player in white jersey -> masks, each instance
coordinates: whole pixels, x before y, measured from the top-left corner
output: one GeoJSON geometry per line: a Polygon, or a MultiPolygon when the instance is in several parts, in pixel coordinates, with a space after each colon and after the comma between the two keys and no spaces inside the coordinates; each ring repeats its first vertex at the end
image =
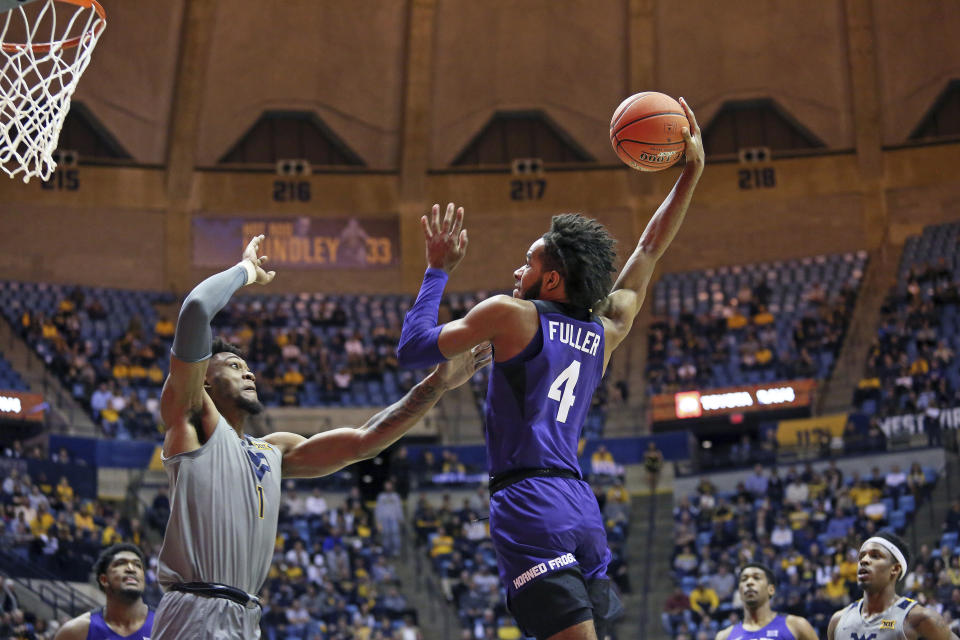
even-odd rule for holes
{"type": "Polygon", "coordinates": [[[911,598],[899,596],[896,592],[896,583],[906,575],[910,560],[909,548],[904,541],[894,534],[887,532],[881,532],[863,542],[860,549],[857,580],[863,591],[863,598],[835,613],[827,628],[827,640],[916,640],[920,638],[927,640],[958,640],[937,612],[921,605],[911,598]]]}
{"type": "Polygon", "coordinates": [[[276,275],[263,269],[265,258],[257,256],[261,235],[249,243],[239,264],[202,282],[189,294],[181,309],[171,355],[170,371],[161,396],[161,412],[165,430],[162,459],[171,485],[171,513],[159,559],[159,580],[165,591],[154,620],[152,640],[181,640],[207,638],[246,639],[259,637],[260,604],[256,596],[268,573],[276,537],[281,477],[319,477],[378,454],[416,424],[446,390],[461,384],[492,359],[489,343],[464,354],[463,358],[439,366],[401,400],[378,413],[360,428],[337,428],[306,438],[298,434],[279,432],[256,439],[244,433],[247,418],[264,410],[258,399],[255,378],[238,349],[219,340],[213,342],[209,322],[239,287],[255,283],[268,284],[276,275]]]}

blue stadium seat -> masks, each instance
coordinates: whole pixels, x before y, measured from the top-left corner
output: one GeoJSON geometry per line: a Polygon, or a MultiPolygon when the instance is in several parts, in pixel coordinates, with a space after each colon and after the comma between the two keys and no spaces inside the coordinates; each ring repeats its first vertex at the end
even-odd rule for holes
{"type": "Polygon", "coordinates": [[[958,545],[958,538],[960,538],[960,534],[957,532],[947,532],[942,535],[940,542],[940,547],[945,546],[952,549],[958,545]]]}
{"type": "Polygon", "coordinates": [[[697,533],[696,541],[696,545],[697,549],[700,549],[707,545],[711,544],[712,538],[712,531],[705,531],[697,533]]]}
{"type": "Polygon", "coordinates": [[[898,502],[898,509],[907,513],[911,513],[916,509],[915,499],[912,494],[906,494],[899,497],[898,502]]]}

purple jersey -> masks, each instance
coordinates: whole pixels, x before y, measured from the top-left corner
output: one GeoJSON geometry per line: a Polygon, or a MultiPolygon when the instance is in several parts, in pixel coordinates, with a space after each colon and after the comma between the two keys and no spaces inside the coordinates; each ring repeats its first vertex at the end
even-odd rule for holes
{"type": "Polygon", "coordinates": [[[113,631],[106,623],[103,618],[103,613],[102,609],[91,611],[90,618],[90,624],[87,636],[87,640],[150,640],[150,635],[152,630],[154,614],[153,610],[148,610],[147,616],[142,626],[135,632],[127,636],[122,636],[113,631]]]}
{"type": "MultiPolygon", "coordinates": [[[[527,347],[513,359],[494,364],[488,390],[486,416],[486,435],[490,475],[521,469],[549,468],[571,471],[582,478],[577,457],[578,440],[595,390],[603,373],[604,342],[603,327],[595,318],[570,316],[562,305],[534,300],[539,313],[540,329],[527,347]]],[[[515,592],[553,572],[575,568],[588,580],[604,576],[610,559],[603,522],[596,499],[589,485],[580,479],[560,477],[528,477],[493,493],[490,504],[490,533],[497,555],[499,573],[510,600],[515,592]]]]}
{"type": "Polygon", "coordinates": [[[569,315],[566,306],[537,300],[540,326],[536,335],[522,352],[508,361],[493,364],[489,382],[486,407],[486,436],[489,474],[494,475],[509,470],[527,468],[549,468],[570,470],[582,477],[577,457],[578,441],[595,391],[603,376],[604,334],[602,325],[595,318],[569,315]]]}
{"type": "Polygon", "coordinates": [[[794,634],[790,631],[786,623],[786,616],[782,615],[776,615],[772,621],[762,628],[757,630],[744,630],[742,623],[737,623],[731,630],[728,636],[728,640],[795,640],[794,634]]]}

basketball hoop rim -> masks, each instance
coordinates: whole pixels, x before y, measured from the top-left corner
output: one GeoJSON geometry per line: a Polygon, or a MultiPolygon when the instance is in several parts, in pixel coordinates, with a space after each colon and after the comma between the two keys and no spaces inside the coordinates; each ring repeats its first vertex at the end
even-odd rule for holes
{"type": "Polygon", "coordinates": [[[106,26],[106,12],[97,0],[51,0],[55,2],[74,5],[83,8],[94,8],[100,19],[94,23],[91,31],[69,39],[50,43],[28,45],[24,43],[20,44],[3,43],[0,47],[5,53],[15,53],[30,47],[35,53],[45,53],[56,47],[64,49],[77,47],[83,39],[96,35],[106,26]]]}

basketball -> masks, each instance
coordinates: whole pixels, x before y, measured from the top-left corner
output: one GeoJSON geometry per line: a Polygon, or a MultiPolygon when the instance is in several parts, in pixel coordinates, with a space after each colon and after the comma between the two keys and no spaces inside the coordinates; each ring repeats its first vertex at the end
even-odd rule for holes
{"type": "Polygon", "coordinates": [[[685,145],[681,132],[683,127],[688,126],[688,121],[679,102],[666,94],[649,91],[635,94],[622,102],[614,112],[610,127],[610,138],[614,150],[622,161],[632,168],[641,171],[658,171],[675,165],[684,154],[685,145]]]}

